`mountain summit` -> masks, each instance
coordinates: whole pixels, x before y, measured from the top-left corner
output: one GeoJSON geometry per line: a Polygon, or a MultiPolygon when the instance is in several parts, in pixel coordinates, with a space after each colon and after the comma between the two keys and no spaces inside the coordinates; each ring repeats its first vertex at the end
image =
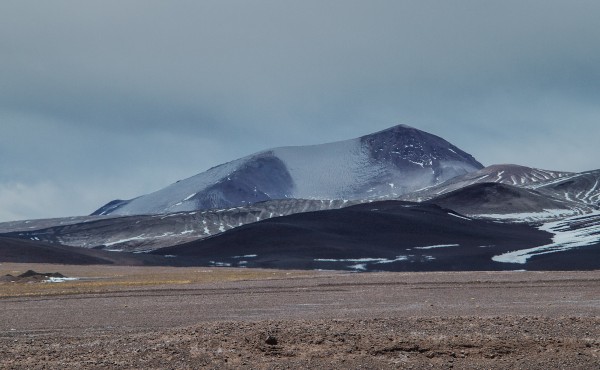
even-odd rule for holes
{"type": "Polygon", "coordinates": [[[388,129],[354,139],[318,145],[283,147],[263,151],[223,164],[154,192],[131,200],[113,201],[94,212],[93,215],[114,215],[156,214],[216,208],[227,208],[274,199],[296,198],[313,199],[372,199],[400,195],[443,182],[451,178],[484,168],[472,156],[439,137],[405,125],[398,125],[388,129]]]}

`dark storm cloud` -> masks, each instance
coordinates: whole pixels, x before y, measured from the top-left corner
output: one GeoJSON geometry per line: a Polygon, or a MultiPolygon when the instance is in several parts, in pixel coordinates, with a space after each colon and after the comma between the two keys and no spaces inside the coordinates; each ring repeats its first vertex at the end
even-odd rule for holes
{"type": "Polygon", "coordinates": [[[582,170],[598,168],[600,77],[599,3],[595,1],[459,1],[344,1],[102,1],[4,2],[0,7],[0,117],[4,133],[0,140],[0,218],[34,217],[87,212],[109,199],[139,195],[228,160],[272,146],[308,144],[350,138],[404,122],[446,138],[486,164],[510,162],[551,169],[582,170]],[[25,207],[21,199],[29,198],[33,205],[25,207]],[[79,195],[79,203],[63,192],[79,195]]]}

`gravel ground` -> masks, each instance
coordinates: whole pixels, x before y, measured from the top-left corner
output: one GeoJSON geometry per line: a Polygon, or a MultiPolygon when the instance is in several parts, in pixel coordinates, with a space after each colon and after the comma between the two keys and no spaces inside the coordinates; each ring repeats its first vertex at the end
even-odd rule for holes
{"type": "Polygon", "coordinates": [[[106,287],[96,292],[7,297],[0,299],[0,369],[127,368],[161,369],[168,368],[382,368],[549,369],[600,369],[600,271],[587,272],[541,272],[393,273],[347,274],[322,272],[287,279],[285,273],[271,279],[143,286],[114,290],[106,287]]]}

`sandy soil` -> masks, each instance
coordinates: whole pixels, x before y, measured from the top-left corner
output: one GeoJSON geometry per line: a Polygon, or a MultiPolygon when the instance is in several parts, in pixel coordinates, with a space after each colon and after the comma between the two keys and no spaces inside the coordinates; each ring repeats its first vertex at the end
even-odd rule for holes
{"type": "Polygon", "coordinates": [[[282,271],[239,269],[161,268],[0,264],[0,274],[22,272],[29,269],[44,272],[59,272],[82,280],[64,283],[0,284],[0,369],[105,368],[431,368],[600,369],[600,272],[384,273],[354,274],[330,272],[282,271]]]}

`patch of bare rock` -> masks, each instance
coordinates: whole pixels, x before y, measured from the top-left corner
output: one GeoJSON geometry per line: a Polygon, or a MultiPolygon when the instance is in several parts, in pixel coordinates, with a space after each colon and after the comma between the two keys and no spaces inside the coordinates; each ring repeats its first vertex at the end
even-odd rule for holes
{"type": "Polygon", "coordinates": [[[0,276],[0,283],[10,283],[14,282],[17,283],[40,282],[48,281],[48,279],[52,278],[63,279],[67,277],[62,274],[57,272],[51,273],[40,273],[33,270],[29,270],[25,272],[16,276],[9,274],[3,275],[5,276],[0,276]]]}

